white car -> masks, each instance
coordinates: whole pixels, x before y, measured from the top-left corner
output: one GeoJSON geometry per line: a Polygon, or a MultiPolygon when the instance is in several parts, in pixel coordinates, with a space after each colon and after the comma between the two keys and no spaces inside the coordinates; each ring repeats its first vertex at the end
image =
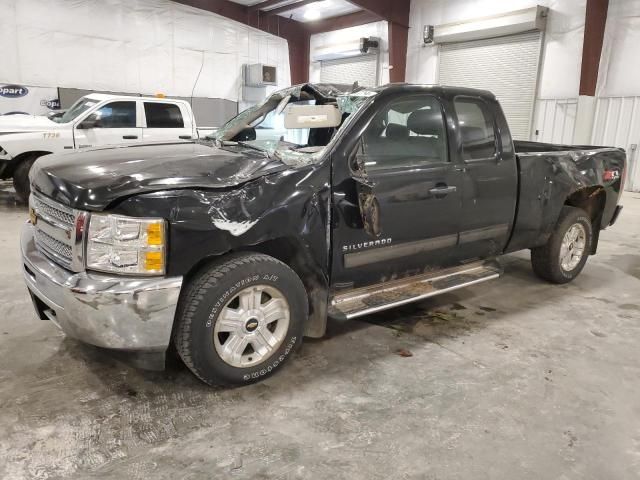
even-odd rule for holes
{"type": "Polygon", "coordinates": [[[99,94],[90,94],[80,99],[61,116],[51,119],[45,116],[13,115],[0,117],[0,179],[12,178],[18,199],[25,202],[29,194],[29,170],[37,158],[47,154],[106,145],[146,143],[158,141],[180,141],[198,138],[198,133],[190,104],[186,101],[152,97],[140,97],[99,94]]]}

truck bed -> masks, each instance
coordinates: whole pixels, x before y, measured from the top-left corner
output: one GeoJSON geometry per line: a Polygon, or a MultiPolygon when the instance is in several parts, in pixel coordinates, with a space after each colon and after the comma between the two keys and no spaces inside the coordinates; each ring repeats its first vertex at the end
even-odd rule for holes
{"type": "Polygon", "coordinates": [[[620,148],[577,145],[564,145],[525,141],[514,141],[520,182],[519,187],[517,213],[513,235],[507,250],[514,251],[544,244],[553,230],[561,209],[569,197],[579,190],[592,194],[602,194],[604,206],[599,228],[605,228],[613,217],[622,186],[621,181],[625,165],[625,152],[620,148]],[[609,178],[605,177],[605,171],[609,174],[617,171],[619,176],[609,178]]]}

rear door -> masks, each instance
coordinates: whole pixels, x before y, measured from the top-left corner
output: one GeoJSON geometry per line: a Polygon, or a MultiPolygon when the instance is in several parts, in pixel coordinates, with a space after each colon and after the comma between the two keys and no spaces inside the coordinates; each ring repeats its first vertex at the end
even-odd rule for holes
{"type": "Polygon", "coordinates": [[[503,114],[498,103],[494,100],[468,96],[457,96],[452,100],[457,121],[458,148],[459,164],[463,172],[461,183],[462,214],[460,220],[460,243],[459,252],[463,260],[491,257],[501,253],[507,244],[514,220],[518,191],[517,165],[510,134],[503,114]]]}
{"type": "Polygon", "coordinates": [[[378,110],[369,121],[354,152],[344,160],[338,155],[334,161],[333,200],[337,214],[334,218],[332,284],[339,287],[362,286],[455,264],[459,221],[461,210],[461,173],[450,160],[443,106],[436,96],[429,94],[416,94],[392,99],[378,110]],[[354,170],[366,170],[366,177],[354,170]]]}
{"type": "Polygon", "coordinates": [[[109,102],[100,107],[74,126],[74,136],[76,148],[84,148],[105,145],[134,144],[142,141],[142,130],[139,126],[137,108],[137,102],[133,100],[109,102]]]}
{"type": "Polygon", "coordinates": [[[143,132],[143,137],[145,141],[187,140],[192,138],[193,133],[189,113],[184,105],[178,103],[159,101],[153,101],[143,100],[143,107],[145,122],[143,132]]]}

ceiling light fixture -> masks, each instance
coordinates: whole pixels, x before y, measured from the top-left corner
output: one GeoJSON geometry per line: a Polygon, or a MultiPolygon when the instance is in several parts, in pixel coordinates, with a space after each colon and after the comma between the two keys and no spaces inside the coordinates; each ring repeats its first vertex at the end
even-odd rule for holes
{"type": "Polygon", "coordinates": [[[304,19],[310,21],[312,21],[317,20],[321,18],[321,12],[319,9],[315,8],[307,8],[304,14],[304,19]]]}

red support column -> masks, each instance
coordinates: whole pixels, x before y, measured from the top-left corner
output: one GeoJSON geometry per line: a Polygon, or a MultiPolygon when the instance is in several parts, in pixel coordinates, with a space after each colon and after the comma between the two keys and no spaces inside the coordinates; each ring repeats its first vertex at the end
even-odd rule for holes
{"type": "Polygon", "coordinates": [[[405,82],[406,70],[407,49],[408,45],[408,27],[392,22],[388,22],[389,59],[390,68],[389,75],[391,83],[405,82]]]}
{"type": "Polygon", "coordinates": [[[608,0],[587,0],[586,11],[582,58],[580,88],[579,95],[595,96],[600,61],[606,22],[608,7],[608,0]]]}

